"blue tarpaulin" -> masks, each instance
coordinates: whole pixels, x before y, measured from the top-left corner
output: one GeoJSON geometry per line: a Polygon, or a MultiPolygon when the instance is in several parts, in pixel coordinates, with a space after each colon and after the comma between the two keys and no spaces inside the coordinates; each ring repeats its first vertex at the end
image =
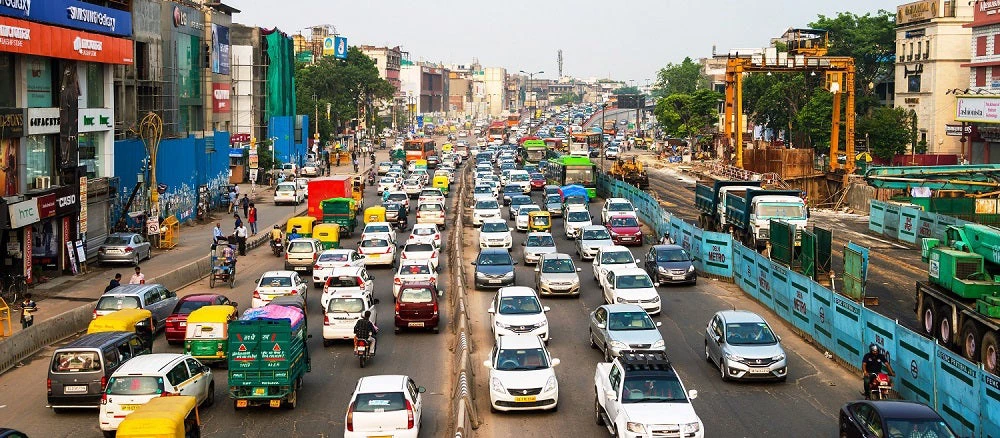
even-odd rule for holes
{"type": "Polygon", "coordinates": [[[589,196],[586,188],[580,185],[568,185],[561,188],[562,194],[564,198],[571,196],[582,196],[589,201],[589,196]]]}

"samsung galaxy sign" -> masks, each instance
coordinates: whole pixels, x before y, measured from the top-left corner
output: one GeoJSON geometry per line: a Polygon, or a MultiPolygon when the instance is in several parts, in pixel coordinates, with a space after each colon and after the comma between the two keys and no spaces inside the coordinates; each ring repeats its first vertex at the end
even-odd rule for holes
{"type": "Polygon", "coordinates": [[[127,37],[132,35],[132,20],[129,12],[81,2],[77,0],[0,0],[0,15],[87,31],[127,37]]]}

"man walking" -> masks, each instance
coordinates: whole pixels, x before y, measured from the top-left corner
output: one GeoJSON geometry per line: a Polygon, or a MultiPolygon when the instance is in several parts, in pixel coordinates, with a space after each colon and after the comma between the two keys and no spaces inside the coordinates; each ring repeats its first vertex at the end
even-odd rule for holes
{"type": "Polygon", "coordinates": [[[239,254],[241,256],[246,256],[246,243],[248,230],[242,223],[237,226],[235,233],[237,238],[239,254]]]}
{"type": "Polygon", "coordinates": [[[129,283],[134,285],[137,284],[145,284],[145,276],[141,272],[141,268],[137,266],[134,268],[135,272],[131,277],[129,283]]]}
{"type": "Polygon", "coordinates": [[[244,217],[249,217],[248,212],[250,201],[246,194],[244,194],[242,198],[240,200],[240,204],[242,208],[244,213],[244,217]]]}
{"type": "Polygon", "coordinates": [[[222,238],[221,223],[217,222],[214,228],[213,229],[213,246],[218,244],[219,240],[222,238]]]}
{"type": "Polygon", "coordinates": [[[20,321],[22,325],[22,329],[26,329],[33,325],[33,315],[37,310],[37,304],[31,299],[32,295],[30,294],[25,294],[24,298],[21,304],[21,312],[20,321]]]}
{"type": "Polygon", "coordinates": [[[235,212],[237,208],[237,204],[238,196],[235,190],[231,190],[229,193],[229,199],[230,203],[229,208],[229,212],[235,212]]]}
{"type": "Polygon", "coordinates": [[[257,210],[254,203],[250,202],[247,217],[247,222],[249,223],[249,227],[251,235],[257,235],[257,210]]]}
{"type": "Polygon", "coordinates": [[[121,273],[116,273],[114,277],[109,283],[109,284],[105,289],[104,291],[105,293],[119,286],[120,286],[122,277],[121,273]]]}

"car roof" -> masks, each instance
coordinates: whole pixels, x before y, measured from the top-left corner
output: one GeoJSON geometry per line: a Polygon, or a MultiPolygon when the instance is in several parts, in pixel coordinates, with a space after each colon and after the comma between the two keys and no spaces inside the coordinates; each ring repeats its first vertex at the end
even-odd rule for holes
{"type": "Polygon", "coordinates": [[[632,312],[644,312],[643,308],[637,304],[607,304],[600,306],[606,309],[609,313],[632,312]]]}
{"type": "Polygon", "coordinates": [[[651,248],[656,251],[673,250],[684,250],[683,246],[675,244],[657,244],[659,245],[655,245],[651,248]]]}
{"type": "Polygon", "coordinates": [[[193,301],[202,302],[207,302],[212,301],[218,297],[222,296],[221,294],[209,293],[198,293],[184,296],[179,298],[179,301],[184,302],[189,302],[193,301]]]}
{"type": "Polygon", "coordinates": [[[631,202],[627,199],[619,197],[614,197],[612,198],[607,198],[605,202],[606,203],[629,202],[629,203],[631,202]]]}
{"type": "Polygon", "coordinates": [[[532,288],[525,286],[507,286],[499,289],[498,294],[502,296],[530,296],[537,297],[536,292],[532,288]]]}
{"type": "Polygon", "coordinates": [[[598,251],[603,253],[612,252],[627,252],[632,253],[627,247],[619,245],[613,245],[611,246],[607,246],[601,247],[598,251]]]}
{"type": "Polygon", "coordinates": [[[334,289],[333,293],[330,294],[329,298],[347,298],[362,299],[366,298],[369,294],[367,291],[363,290],[360,291],[352,289],[334,289]]]}
{"type": "Polygon", "coordinates": [[[526,234],[526,238],[528,237],[547,236],[552,237],[552,234],[549,232],[530,232],[526,234]]]}
{"type": "Polygon", "coordinates": [[[624,268],[620,269],[613,270],[616,276],[631,275],[648,275],[644,269],[638,268],[624,268]]]}
{"type": "Polygon", "coordinates": [[[172,353],[150,353],[152,354],[138,355],[130,359],[124,363],[114,372],[113,376],[120,376],[137,373],[147,372],[151,370],[161,371],[167,366],[179,358],[187,356],[186,354],[172,353]]]}
{"type": "Polygon", "coordinates": [[[728,323],[743,323],[766,322],[761,316],[753,312],[745,310],[727,310],[716,313],[719,315],[728,323]]]}
{"type": "Polygon", "coordinates": [[[342,276],[359,275],[362,270],[366,268],[362,267],[354,266],[342,266],[340,267],[335,267],[331,272],[331,277],[336,276],[342,276]]]}
{"type": "Polygon", "coordinates": [[[892,400],[883,400],[881,401],[872,401],[858,402],[854,403],[866,403],[871,405],[876,408],[883,418],[889,419],[920,418],[941,418],[938,413],[928,406],[922,403],[914,401],[892,400]]]}
{"type": "Polygon", "coordinates": [[[365,223],[365,228],[369,227],[370,226],[387,226],[391,228],[392,225],[388,222],[370,222],[366,224],[365,223]]]}
{"type": "Polygon", "coordinates": [[[505,254],[509,255],[509,251],[507,249],[503,248],[484,248],[480,250],[480,254],[505,254]]]}
{"type": "Polygon", "coordinates": [[[591,224],[593,225],[584,226],[581,230],[582,231],[595,230],[597,229],[606,230],[606,227],[602,225],[595,225],[591,224]]]}
{"type": "Polygon", "coordinates": [[[355,249],[344,248],[340,248],[338,249],[331,249],[325,250],[320,253],[321,257],[324,254],[349,254],[357,251],[353,250],[355,249]]]}
{"type": "Polygon", "coordinates": [[[163,287],[158,284],[122,284],[114,289],[103,294],[102,296],[134,296],[139,295],[154,287],[163,287]]]}
{"type": "Polygon", "coordinates": [[[529,334],[512,334],[499,337],[497,340],[498,348],[503,349],[515,349],[540,348],[544,349],[540,336],[529,334]]]}
{"type": "Polygon", "coordinates": [[[262,277],[266,276],[275,277],[290,277],[295,273],[294,271],[280,270],[275,270],[271,271],[265,271],[262,275],[262,277]]]}
{"type": "Polygon", "coordinates": [[[555,252],[556,253],[552,253],[542,254],[541,257],[547,260],[554,259],[567,259],[572,260],[572,257],[568,254],[567,253],[555,252]]]}
{"type": "Polygon", "coordinates": [[[377,375],[373,376],[366,376],[359,379],[358,384],[356,388],[356,392],[361,393],[391,392],[402,391],[405,387],[408,377],[403,375],[377,375]]]}
{"type": "Polygon", "coordinates": [[[483,220],[484,225],[486,223],[501,223],[506,224],[507,222],[506,220],[498,218],[487,218],[483,220]]]}
{"type": "Polygon", "coordinates": [[[406,266],[417,265],[431,265],[431,259],[404,259],[399,262],[400,267],[406,266]]]}

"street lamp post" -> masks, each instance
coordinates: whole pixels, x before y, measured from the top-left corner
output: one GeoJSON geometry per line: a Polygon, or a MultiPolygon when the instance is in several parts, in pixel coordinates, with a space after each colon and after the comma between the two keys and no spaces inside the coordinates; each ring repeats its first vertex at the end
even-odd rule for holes
{"type": "Polygon", "coordinates": [[[602,104],[601,111],[601,153],[601,171],[603,172],[605,168],[605,162],[604,164],[605,156],[605,135],[604,131],[606,110],[608,106],[606,102],[602,104]]]}
{"type": "MultiPolygon", "coordinates": [[[[521,69],[520,73],[529,75],[529,80],[526,88],[525,99],[527,101],[527,94],[533,82],[533,76],[537,74],[543,74],[545,71],[540,71],[532,73],[526,72],[521,69]]],[[[533,107],[528,107],[529,111],[529,130],[533,121],[534,110],[533,107]]]]}

